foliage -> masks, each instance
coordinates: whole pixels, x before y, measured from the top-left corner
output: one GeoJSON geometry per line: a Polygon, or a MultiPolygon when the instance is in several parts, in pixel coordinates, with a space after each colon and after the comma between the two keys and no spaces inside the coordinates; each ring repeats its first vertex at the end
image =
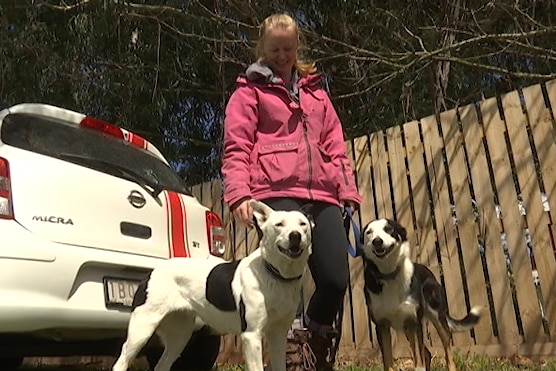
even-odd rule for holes
{"type": "Polygon", "coordinates": [[[252,49],[257,36],[257,26],[269,13],[286,11],[296,16],[303,27],[308,55],[328,77],[328,88],[350,138],[425,116],[439,111],[556,77],[556,53],[552,41],[556,32],[556,4],[552,1],[483,1],[469,0],[386,2],[363,0],[254,1],[250,0],[138,0],[134,2],[119,0],[1,0],[0,6],[0,102],[10,104],[33,101],[49,103],[88,113],[136,131],[155,143],[190,185],[219,176],[221,125],[225,103],[234,86],[235,77],[253,61],[252,49]]]}

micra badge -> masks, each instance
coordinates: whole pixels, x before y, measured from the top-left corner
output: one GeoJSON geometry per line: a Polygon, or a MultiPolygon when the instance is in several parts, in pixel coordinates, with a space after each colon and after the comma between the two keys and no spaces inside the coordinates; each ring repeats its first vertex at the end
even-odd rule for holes
{"type": "Polygon", "coordinates": [[[33,216],[32,219],[34,221],[47,222],[55,224],[72,225],[74,224],[72,220],[72,219],[55,216],[33,216]]]}

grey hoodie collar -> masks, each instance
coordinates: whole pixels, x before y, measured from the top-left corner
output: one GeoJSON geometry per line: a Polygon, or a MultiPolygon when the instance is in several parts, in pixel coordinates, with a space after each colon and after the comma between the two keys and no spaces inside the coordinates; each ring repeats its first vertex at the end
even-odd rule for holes
{"type": "MultiPolygon", "coordinates": [[[[284,84],[283,79],[275,74],[274,72],[266,63],[257,62],[250,65],[247,69],[245,73],[248,80],[255,82],[261,83],[280,84],[280,85],[284,84]]],[[[298,88],[299,74],[297,69],[292,77],[294,82],[293,83],[285,82],[285,85],[288,91],[294,100],[299,101],[299,86],[298,88]]]]}
{"type": "Polygon", "coordinates": [[[276,75],[272,69],[267,65],[263,63],[257,62],[250,65],[245,72],[247,79],[254,82],[263,82],[276,84],[280,84],[284,81],[280,77],[276,75]]]}

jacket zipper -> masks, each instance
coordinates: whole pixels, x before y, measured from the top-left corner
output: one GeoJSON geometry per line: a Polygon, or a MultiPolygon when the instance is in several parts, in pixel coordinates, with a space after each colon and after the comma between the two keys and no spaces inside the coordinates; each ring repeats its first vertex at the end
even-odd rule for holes
{"type": "MultiPolygon", "coordinates": [[[[291,102],[298,104],[301,111],[301,119],[303,130],[303,137],[307,150],[308,169],[309,175],[308,177],[307,188],[309,199],[312,200],[313,196],[311,189],[312,189],[312,158],[311,147],[309,143],[308,136],[307,115],[301,108],[301,103],[296,101],[292,98],[290,93],[286,87],[279,85],[273,85],[278,88],[285,90],[291,102]]],[[[299,95],[301,95],[301,89],[299,89],[299,95]]],[[[347,179],[344,173],[344,177],[347,183],[347,179]]]]}
{"type": "Polygon", "coordinates": [[[307,120],[306,122],[307,115],[303,112],[302,111],[301,115],[303,130],[303,137],[306,145],[307,151],[308,167],[309,175],[308,179],[307,188],[309,196],[309,199],[313,200],[313,196],[311,191],[312,185],[312,158],[311,147],[309,144],[308,135],[307,120]]]}

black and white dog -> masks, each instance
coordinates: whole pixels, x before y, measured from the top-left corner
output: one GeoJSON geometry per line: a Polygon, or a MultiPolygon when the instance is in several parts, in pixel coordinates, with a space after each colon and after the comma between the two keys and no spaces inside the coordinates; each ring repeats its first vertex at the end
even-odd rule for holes
{"type": "Polygon", "coordinates": [[[165,348],[155,371],[168,371],[179,356],[191,337],[197,317],[217,334],[240,334],[247,371],[263,371],[262,341],[265,336],[268,344],[271,364],[274,371],[286,371],[286,343],[287,333],[295,317],[302,285],[302,276],[311,253],[311,233],[313,225],[312,218],[299,211],[275,211],[264,203],[253,200],[251,203],[256,221],[262,235],[258,249],[241,260],[230,262],[215,258],[204,259],[196,258],[175,258],[167,260],[153,270],[147,284],[145,302],[134,309],[131,314],[126,341],[123,345],[120,356],[113,367],[113,371],[125,371],[155,331],[160,338],[165,348]]]}
{"type": "Polygon", "coordinates": [[[470,330],[480,319],[481,307],[473,307],[464,319],[457,320],[449,315],[444,291],[432,272],[425,265],[414,263],[410,260],[410,246],[405,228],[395,221],[387,219],[380,219],[371,222],[365,226],[361,235],[362,242],[359,253],[363,258],[364,266],[365,292],[369,314],[376,326],[377,336],[382,353],[384,370],[392,371],[393,359],[390,329],[403,330],[410,344],[416,370],[429,370],[431,355],[424,343],[423,334],[423,323],[425,319],[429,320],[437,330],[444,348],[447,368],[451,371],[456,371],[451,345],[451,332],[470,330]]]}

